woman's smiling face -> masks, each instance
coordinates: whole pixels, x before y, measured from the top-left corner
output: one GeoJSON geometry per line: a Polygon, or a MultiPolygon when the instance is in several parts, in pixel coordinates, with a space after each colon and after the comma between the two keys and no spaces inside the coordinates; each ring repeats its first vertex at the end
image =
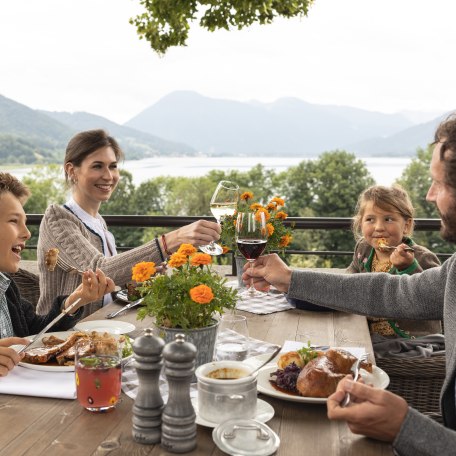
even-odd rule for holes
{"type": "Polygon", "coordinates": [[[0,197],[0,272],[13,273],[18,272],[21,252],[25,247],[25,243],[30,237],[30,233],[26,226],[26,215],[19,199],[9,192],[5,192],[0,197]]]}
{"type": "Polygon", "coordinates": [[[380,208],[369,201],[365,207],[361,225],[362,234],[365,239],[372,247],[377,248],[380,237],[386,239],[387,244],[396,246],[402,242],[402,238],[409,233],[412,221],[411,219],[405,219],[398,211],[391,207],[389,211],[380,208]]]}
{"type": "Polygon", "coordinates": [[[82,162],[80,166],[75,166],[71,163],[67,163],[66,170],[70,178],[73,182],[73,195],[76,201],[85,209],[89,207],[99,206],[101,202],[109,200],[118,183],[120,177],[117,159],[114,150],[109,146],[99,149],[88,155],[82,162]]]}

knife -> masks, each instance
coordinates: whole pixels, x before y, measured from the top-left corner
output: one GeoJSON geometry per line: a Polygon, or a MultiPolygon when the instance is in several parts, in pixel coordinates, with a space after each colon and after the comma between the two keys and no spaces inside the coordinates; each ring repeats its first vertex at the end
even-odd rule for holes
{"type": "Polygon", "coordinates": [[[120,309],[107,315],[106,316],[105,318],[109,319],[113,318],[122,312],[123,312],[131,308],[135,307],[139,305],[143,302],[144,298],[141,298],[128,304],[124,306],[120,309]]]}
{"type": "Polygon", "coordinates": [[[18,353],[21,353],[34,343],[36,341],[48,330],[53,326],[62,318],[69,313],[70,313],[73,308],[80,302],[81,298],[78,298],[76,301],[64,310],[47,325],[26,345],[19,350],[18,353]]]}

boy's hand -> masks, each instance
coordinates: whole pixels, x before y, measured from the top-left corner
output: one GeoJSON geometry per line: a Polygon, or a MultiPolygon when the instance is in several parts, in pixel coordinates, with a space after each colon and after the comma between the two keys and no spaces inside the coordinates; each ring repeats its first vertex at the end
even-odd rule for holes
{"type": "Polygon", "coordinates": [[[17,353],[13,348],[9,348],[13,345],[27,345],[29,342],[29,340],[25,338],[15,337],[0,339],[0,377],[8,375],[9,371],[13,369],[22,359],[24,357],[24,353],[17,353]]]}

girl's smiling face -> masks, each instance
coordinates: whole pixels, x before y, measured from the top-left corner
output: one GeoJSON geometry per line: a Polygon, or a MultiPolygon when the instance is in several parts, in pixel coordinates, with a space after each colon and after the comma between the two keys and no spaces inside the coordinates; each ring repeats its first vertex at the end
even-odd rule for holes
{"type": "Polygon", "coordinates": [[[361,224],[361,230],[364,238],[373,248],[377,248],[379,239],[384,238],[388,245],[398,246],[402,241],[403,237],[409,233],[412,225],[412,220],[404,218],[396,209],[392,207],[388,210],[382,209],[372,203],[372,201],[368,201],[365,206],[361,224]]]}

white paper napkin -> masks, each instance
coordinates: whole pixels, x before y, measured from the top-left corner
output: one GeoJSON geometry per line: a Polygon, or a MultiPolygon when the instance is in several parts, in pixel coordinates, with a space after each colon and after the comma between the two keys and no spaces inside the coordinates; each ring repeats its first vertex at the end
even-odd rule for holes
{"type": "Polygon", "coordinates": [[[74,372],[50,372],[25,368],[17,365],[6,377],[0,377],[0,394],[10,394],[67,399],[76,399],[76,389],[74,372]]]}
{"type": "MultiPolygon", "coordinates": [[[[289,351],[295,351],[305,346],[307,346],[307,343],[305,343],[297,341],[293,341],[287,340],[283,345],[283,347],[281,351],[281,353],[285,353],[289,351]]],[[[359,357],[366,353],[366,351],[364,347],[331,347],[334,348],[341,348],[349,352],[354,356],[358,358],[359,357]]]]}

